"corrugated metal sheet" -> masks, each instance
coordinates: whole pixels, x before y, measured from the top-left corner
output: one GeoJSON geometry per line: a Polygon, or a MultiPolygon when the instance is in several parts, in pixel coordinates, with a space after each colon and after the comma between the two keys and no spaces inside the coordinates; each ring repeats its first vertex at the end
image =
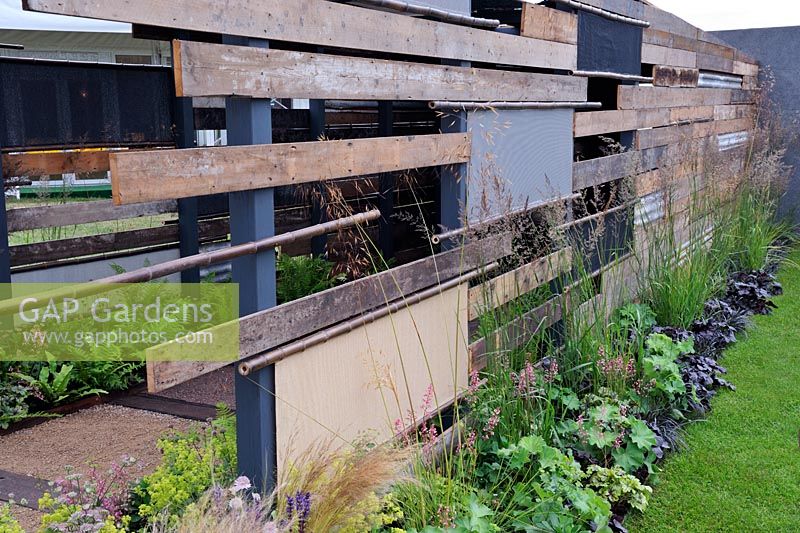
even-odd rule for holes
{"type": "Polygon", "coordinates": [[[467,208],[469,221],[474,222],[557,198],[568,196],[571,192],[572,160],[572,125],[574,112],[570,109],[550,110],[507,110],[499,111],[483,110],[468,112],[468,128],[472,135],[472,161],[469,166],[469,179],[467,195],[467,208]]]}
{"type": "Polygon", "coordinates": [[[635,225],[642,225],[656,221],[664,217],[664,195],[662,191],[658,191],[640,199],[636,206],[635,213],[635,225]]]}
{"type": "Polygon", "coordinates": [[[698,87],[703,88],[720,88],[741,89],[743,85],[743,78],[740,76],[735,76],[704,72],[700,72],[699,76],[698,87]]]}
{"type": "Polygon", "coordinates": [[[740,132],[725,134],[721,134],[717,136],[719,151],[725,151],[730,150],[743,145],[747,143],[749,138],[749,132],[744,131],[740,132]]]}

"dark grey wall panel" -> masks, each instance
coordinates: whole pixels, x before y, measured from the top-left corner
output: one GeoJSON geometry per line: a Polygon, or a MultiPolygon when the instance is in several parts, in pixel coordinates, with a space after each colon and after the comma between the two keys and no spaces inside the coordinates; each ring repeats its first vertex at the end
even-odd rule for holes
{"type": "Polygon", "coordinates": [[[475,111],[468,113],[468,127],[472,134],[472,161],[470,165],[467,198],[467,210],[470,221],[476,221],[551,199],[570,195],[572,186],[572,137],[573,109],[557,109],[553,110],[529,110],[475,111]]]}
{"type": "Polygon", "coordinates": [[[0,143],[4,149],[14,148],[55,147],[63,148],[91,146],[167,144],[174,142],[172,128],[172,105],[174,90],[171,70],[167,68],[7,59],[0,59],[0,143]]]}
{"type": "MultiPolygon", "coordinates": [[[[771,97],[780,109],[783,117],[784,125],[796,130],[800,116],[800,63],[797,56],[797,51],[800,47],[800,27],[753,29],[715,32],[714,34],[735,47],[759,60],[762,66],[774,76],[774,86],[771,93],[771,97]]],[[[800,147],[796,141],[789,148],[786,161],[794,167],[788,190],[781,207],[781,213],[785,216],[792,216],[796,222],[800,223],[800,147]]]]}
{"type": "Polygon", "coordinates": [[[641,73],[641,62],[642,28],[617,21],[613,21],[585,11],[579,11],[578,38],[578,70],[611,72],[637,75],[641,73]]]}

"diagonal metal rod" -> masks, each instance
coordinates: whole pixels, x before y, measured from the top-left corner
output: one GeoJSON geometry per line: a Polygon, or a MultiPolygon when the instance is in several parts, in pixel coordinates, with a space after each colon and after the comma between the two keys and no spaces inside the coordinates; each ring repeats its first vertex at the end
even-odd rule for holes
{"type": "Polygon", "coordinates": [[[376,310],[358,317],[333,326],[303,339],[291,343],[281,348],[252,357],[240,363],[238,367],[239,373],[244,376],[274,364],[293,355],[328,341],[333,338],[350,332],[358,328],[418,302],[435,296],[449,289],[492,271],[500,266],[495,262],[486,266],[430,288],[400,299],[376,310]]]}
{"type": "MultiPolygon", "coordinates": [[[[375,209],[369,211],[251,242],[173,260],[82,284],[78,284],[74,287],[44,292],[38,295],[41,301],[46,302],[53,298],[77,298],[107,291],[110,284],[146,282],[188,269],[220,263],[239,257],[257,253],[301,240],[376,220],[380,217],[380,211],[375,209]]],[[[16,313],[24,298],[15,298],[0,302],[0,316],[16,313]]]]}

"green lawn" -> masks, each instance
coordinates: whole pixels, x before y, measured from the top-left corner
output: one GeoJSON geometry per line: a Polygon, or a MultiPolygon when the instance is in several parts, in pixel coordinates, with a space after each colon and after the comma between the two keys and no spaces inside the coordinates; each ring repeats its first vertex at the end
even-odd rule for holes
{"type": "MultiPolygon", "coordinates": [[[[632,533],[681,532],[800,532],[800,387],[800,270],[795,266],[786,266],[780,275],[786,294],[776,299],[779,309],[769,316],[755,318],[755,327],[726,353],[721,363],[729,369],[729,378],[737,387],[737,392],[723,392],[715,400],[708,420],[694,424],[686,431],[688,449],[670,457],[665,464],[649,508],[644,516],[631,516],[627,523],[632,533]]],[[[790,259],[800,265],[800,252],[795,252],[790,259]]]]}

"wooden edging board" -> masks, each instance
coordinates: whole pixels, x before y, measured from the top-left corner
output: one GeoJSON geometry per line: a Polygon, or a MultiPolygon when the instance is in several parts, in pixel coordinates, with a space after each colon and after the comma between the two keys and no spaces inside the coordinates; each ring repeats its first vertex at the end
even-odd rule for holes
{"type": "Polygon", "coordinates": [[[165,200],[157,202],[139,204],[128,206],[115,206],[111,200],[94,201],[8,209],[7,214],[9,232],[109,221],[142,217],[177,212],[177,204],[176,200],[165,200]]]}
{"type": "Polygon", "coordinates": [[[497,32],[424,19],[321,0],[170,0],[104,0],[96,3],[79,0],[23,0],[23,7],[28,10],[160,27],[309,44],[319,46],[520,66],[574,70],[577,63],[577,46],[509,35],[497,32]]]}
{"type": "Polygon", "coordinates": [[[247,96],[263,98],[297,98],[363,100],[405,100],[426,101],[439,100],[474,101],[586,101],[587,80],[579,77],[417,63],[389,60],[184,41],[175,41],[173,45],[176,91],[179,96],[247,96]]]}
{"type": "Polygon", "coordinates": [[[115,153],[110,157],[113,200],[118,205],[257,189],[418,168],[463,163],[469,161],[471,150],[471,134],[453,133],[427,135],[243,146],[210,147],[180,150],[115,153]]]}
{"type": "Polygon", "coordinates": [[[522,2],[522,10],[520,32],[521,36],[574,45],[578,45],[578,32],[577,15],[540,5],[522,2]]]}

